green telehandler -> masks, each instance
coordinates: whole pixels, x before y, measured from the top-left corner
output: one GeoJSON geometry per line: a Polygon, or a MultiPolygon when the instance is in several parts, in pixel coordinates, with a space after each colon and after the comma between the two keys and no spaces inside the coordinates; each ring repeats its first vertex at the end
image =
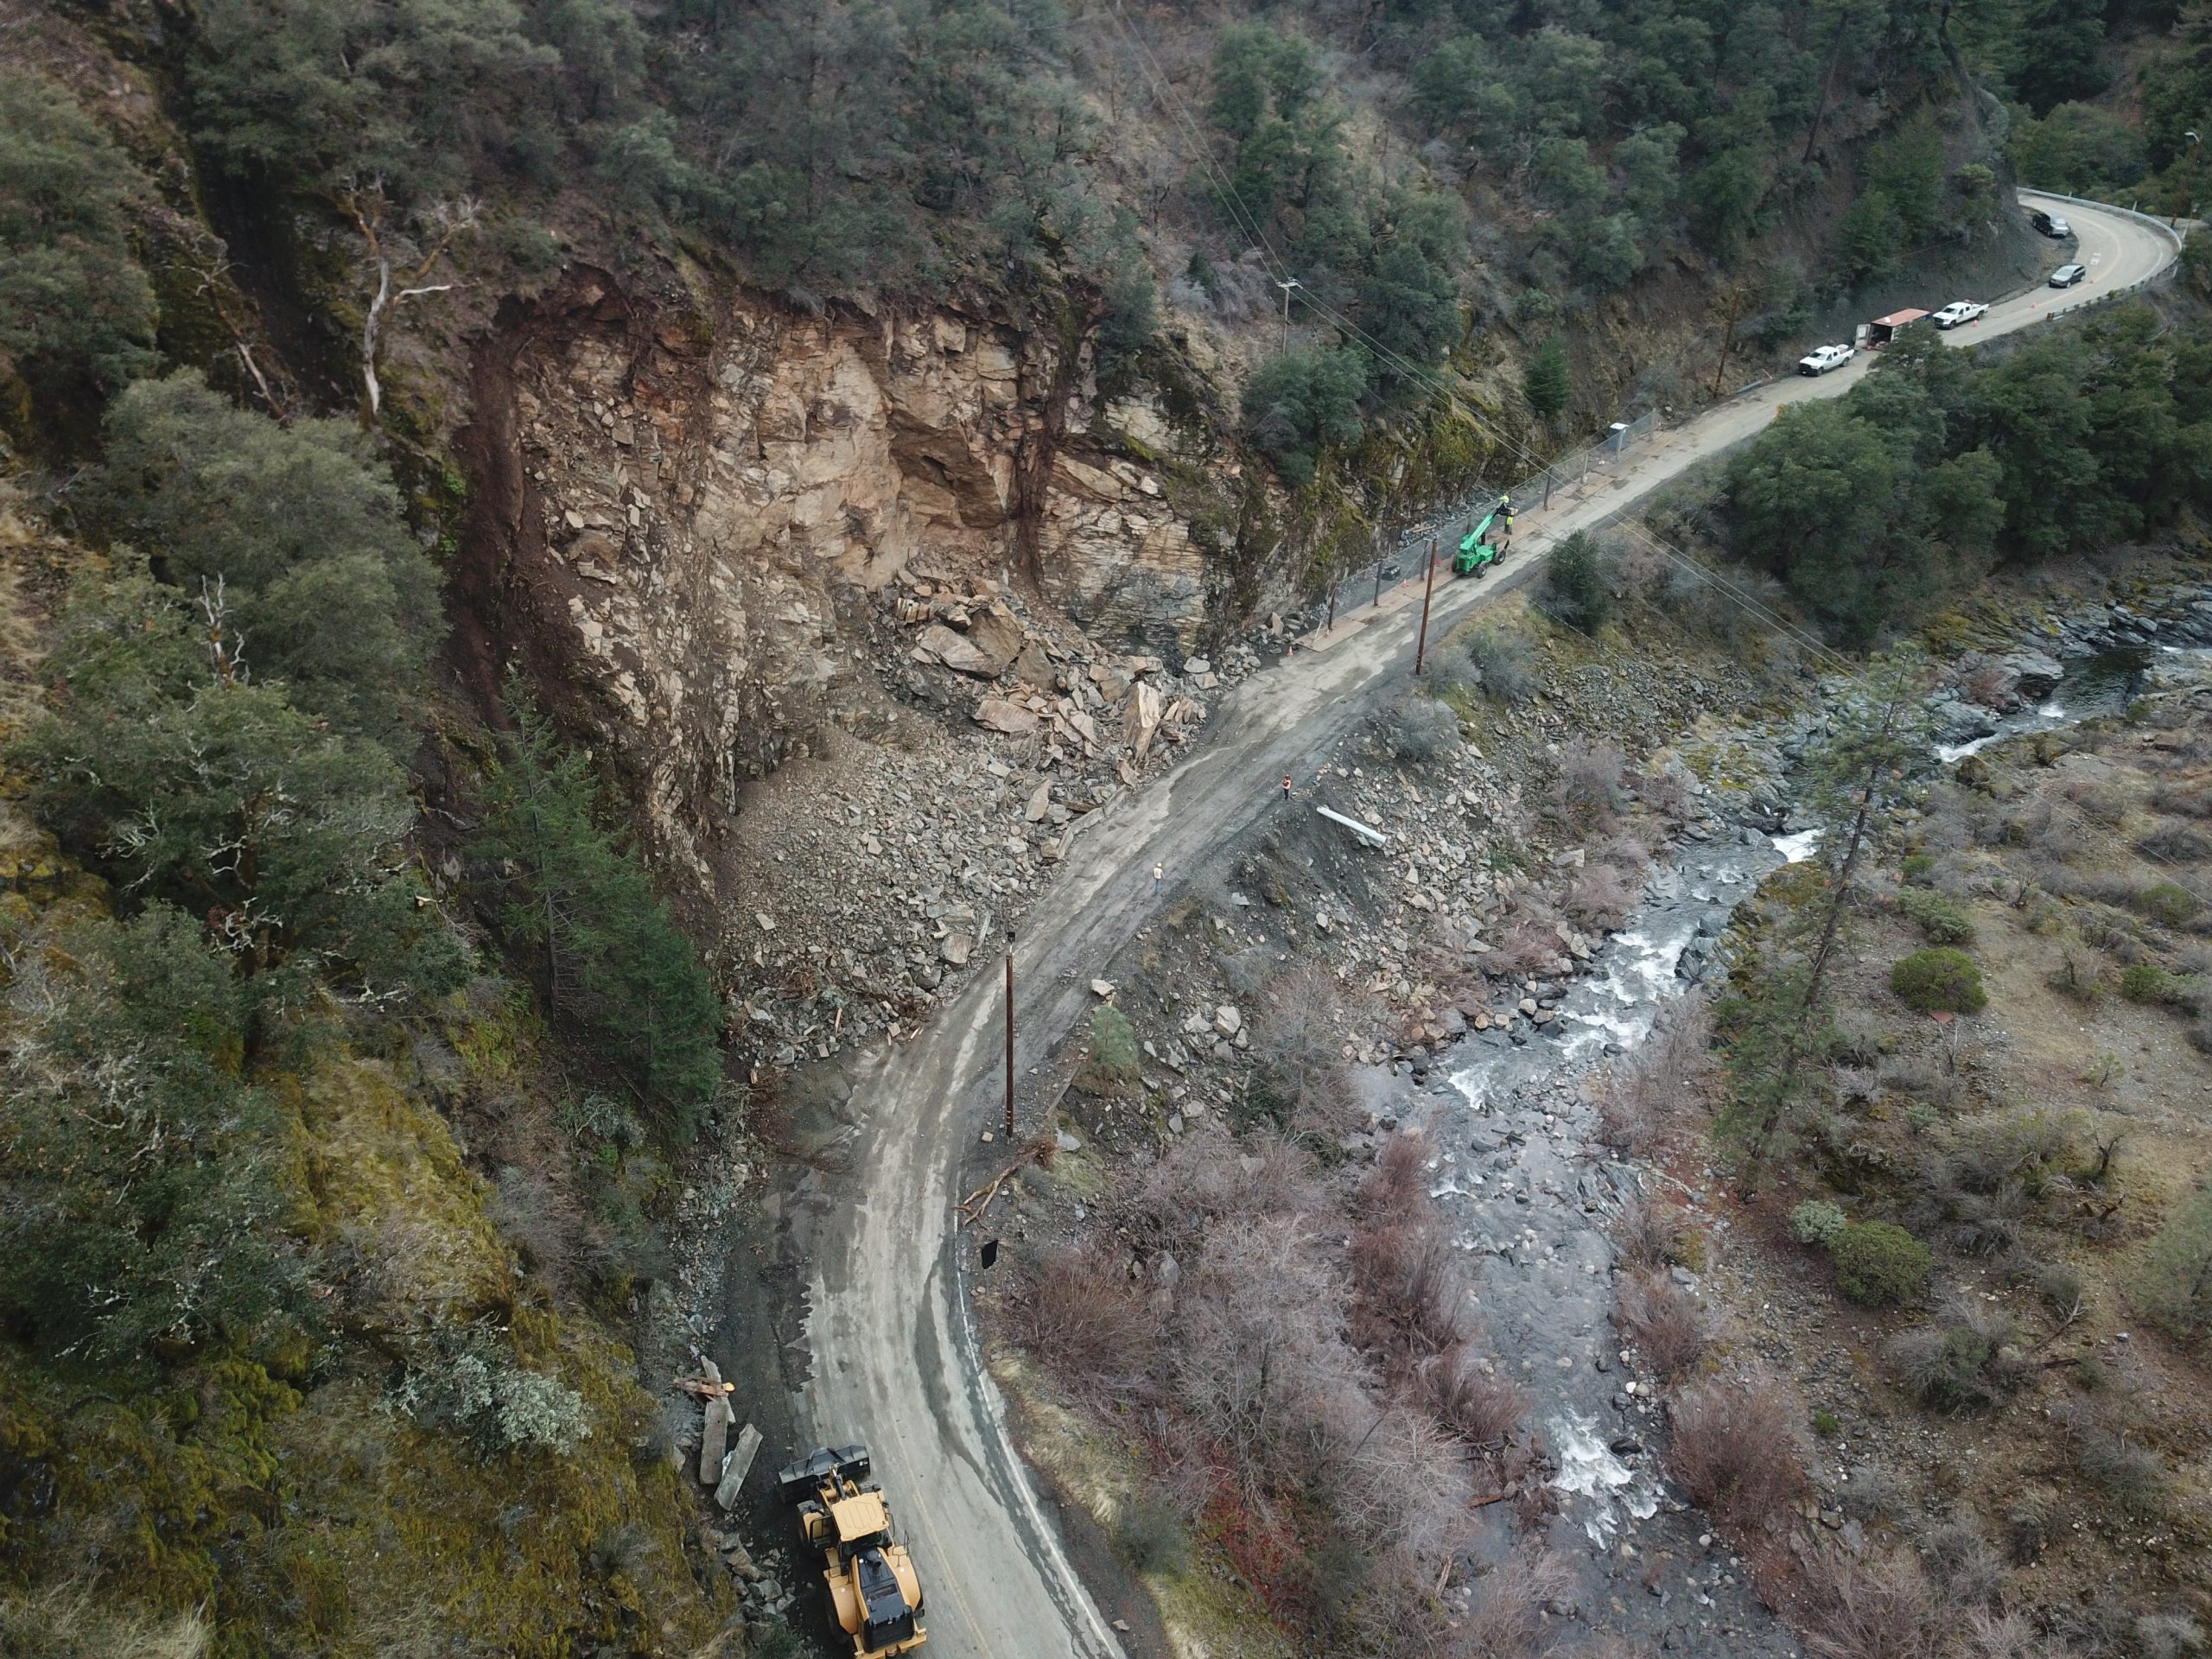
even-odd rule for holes
{"type": "Polygon", "coordinates": [[[1452,564],[1454,576],[1483,575],[1503,557],[1501,548],[1490,538],[1497,531],[1510,537],[1512,524],[1511,497],[1504,495],[1473,524],[1460,542],[1452,564]]]}

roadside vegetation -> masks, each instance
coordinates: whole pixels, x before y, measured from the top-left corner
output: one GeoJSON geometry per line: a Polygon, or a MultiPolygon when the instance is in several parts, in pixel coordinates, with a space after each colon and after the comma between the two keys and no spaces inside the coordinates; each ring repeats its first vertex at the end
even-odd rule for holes
{"type": "Polygon", "coordinates": [[[1974,588],[1999,566],[2072,563],[2165,529],[2212,504],[2212,326],[2195,315],[2171,326],[2154,309],[2139,304],[1999,350],[1955,352],[1924,327],[1909,329],[1868,377],[1840,399],[1791,406],[1727,466],[1719,496],[1716,527],[1734,557],[1776,578],[1840,643],[1861,646],[1974,588]]]}

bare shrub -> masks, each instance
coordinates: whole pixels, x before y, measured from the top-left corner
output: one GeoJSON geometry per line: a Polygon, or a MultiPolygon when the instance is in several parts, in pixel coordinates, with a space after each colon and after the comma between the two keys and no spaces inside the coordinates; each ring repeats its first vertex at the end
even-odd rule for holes
{"type": "Polygon", "coordinates": [[[558,1296],[568,1289],[580,1255],[582,1217],[572,1198],[545,1173],[509,1166],[499,1170],[496,1190],[486,1205],[486,1215],[518,1250],[527,1268],[540,1275],[558,1296]]]}
{"type": "Polygon", "coordinates": [[[1414,1371],[1412,1396],[1446,1427],[1476,1448],[1495,1448],[1510,1439],[1526,1414],[1528,1399],[1517,1385],[1484,1365],[1462,1342],[1435,1355],[1414,1371]]]}
{"type": "Polygon", "coordinates": [[[1683,1389],[1669,1404],[1669,1468],[1694,1501],[1732,1526],[1749,1530],[1760,1530],[1782,1519],[1808,1488],[1796,1412],[1772,1382],[1757,1378],[1740,1382],[1707,1382],[1683,1389]]]}
{"type": "Polygon", "coordinates": [[[2164,1514],[2170,1497],[2170,1471],[2162,1455],[2135,1440],[2127,1427],[2078,1409],[2072,1414],[2075,1461],[2079,1471],[2127,1514],[2152,1518],[2164,1514]]]}
{"type": "Polygon", "coordinates": [[[2062,791],[2064,798],[2081,809],[2085,816],[2110,828],[2125,821],[2130,804],[2126,792],[2112,784],[2084,778],[2068,784],[2062,791]]]}
{"type": "Polygon", "coordinates": [[[1623,784],[1626,761],[1619,747],[1607,740],[1576,739],[1561,748],[1552,790],[1552,804],[1567,823],[1586,831],[1609,831],[1625,801],[1623,784]]]}
{"type": "Polygon", "coordinates": [[[1281,1128],[1335,1137],[1357,1126],[1357,1101],[1342,1051],[1345,1039],[1371,1025],[1376,1016],[1371,1003],[1346,988],[1325,965],[1308,963],[1283,975],[1270,985],[1264,1016],[1254,1022],[1253,1049],[1281,1098],[1281,1128]]]}
{"type": "Polygon", "coordinates": [[[1552,925],[1539,915],[1523,914],[1510,921],[1483,963],[1487,971],[1516,977],[1549,970],[1562,955],[1562,945],[1552,925]]]}
{"type": "Polygon", "coordinates": [[[2184,1659],[2204,1651],[2209,1644],[2206,1634],[2194,1618],[2180,1614],[2148,1614],[2136,1618],[2133,1633],[2142,1659],[2184,1659]]]}
{"type": "Polygon", "coordinates": [[[1419,1135],[1400,1134],[1384,1143],[1367,1175],[1361,1181],[1355,1198],[1357,1211],[1363,1218],[1376,1224],[1411,1217],[1426,1208],[1427,1163],[1432,1153],[1431,1144],[1419,1135]]]}
{"type": "Polygon", "coordinates": [[[1596,852],[1601,860],[1630,876],[1641,876],[1652,864],[1652,849],[1633,836],[1613,836],[1596,852]]]}
{"type": "Polygon", "coordinates": [[[1385,1376],[1398,1377],[1458,1341],[1462,1334],[1459,1310],[1466,1296],[1453,1251],[1431,1218],[1395,1220],[1356,1233],[1349,1253],[1354,1292],[1351,1324],[1355,1342],[1380,1358],[1385,1376]]]}
{"type": "Polygon", "coordinates": [[[1574,875],[1564,904],[1568,917],[1586,925],[1610,931],[1618,928],[1625,921],[1636,901],[1637,891],[1620,868],[1605,862],[1588,863],[1574,875]]]}
{"type": "Polygon", "coordinates": [[[2148,858],[2165,863],[2191,863],[2212,860],[2212,834],[2177,818],[2164,820],[2136,842],[2137,849],[2148,858]]]}
{"type": "Polygon", "coordinates": [[[1967,1613],[1959,1659],[2077,1659],[2077,1650],[2060,1637],[2041,1634],[2024,1616],[1977,1609],[1967,1613]]]}
{"type": "Polygon", "coordinates": [[[2005,1567],[1979,1526],[1969,1522],[1951,1521],[1934,1528],[1921,1542],[1921,1557],[1925,1572],[1945,1599],[1954,1605],[1994,1611],[2002,1604],[2005,1567]]]}
{"type": "Polygon", "coordinates": [[[1688,817],[1693,798],[1690,778],[1672,767],[1652,772],[1636,774],[1630,781],[1637,797],[1649,810],[1665,818],[1679,820],[1688,817]]]}
{"type": "Polygon", "coordinates": [[[1361,1394],[1338,1395],[1329,1421],[1314,1488],[1324,1496],[1338,1529],[1363,1549],[1421,1564],[1426,1577],[1466,1544],[1471,1529],[1468,1503],[1474,1495],[1469,1468],[1459,1448],[1427,1413],[1392,1406],[1379,1411],[1361,1394]]]}
{"type": "Polygon", "coordinates": [[[1444,703],[1425,696],[1410,695],[1402,699],[1386,722],[1385,739],[1392,754],[1400,760],[1416,765],[1429,765],[1456,751],[1463,739],[1458,715],[1444,703]]]}
{"type": "Polygon", "coordinates": [[[1917,1560],[1903,1554],[1872,1562],[1857,1560],[1833,1548],[1816,1551],[1806,1561],[1806,1578],[1813,1605],[1803,1637],[1808,1651],[1820,1659],[1941,1659],[1948,1649],[1948,1619],[1917,1560]]]}
{"type": "Polygon", "coordinates": [[[1548,1554],[1520,1555],[1491,1571],[1475,1585],[1469,1613],[1447,1651],[1455,1659],[1530,1659],[1547,1647],[1546,1605],[1563,1594],[1571,1582],[1569,1572],[1557,1556],[1548,1554]]]}
{"type": "Polygon", "coordinates": [[[1694,1370],[1713,1343],[1712,1319],[1693,1294],[1665,1276],[1625,1277],[1617,1297],[1620,1324],[1653,1370],[1669,1382],[1694,1370]]]}
{"type": "Polygon", "coordinates": [[[1611,1230],[1625,1267],[1648,1272],[1663,1268],[1673,1257],[1680,1240],[1683,1214],[1677,1207],[1655,1204],[1639,1193],[1626,1198],[1611,1230]]]}
{"type": "Polygon", "coordinates": [[[1206,1238],[1270,1216],[1296,1218],[1310,1215],[1325,1204],[1310,1154],[1287,1141],[1263,1137],[1235,1143],[1217,1133],[1184,1135],[1161,1159],[1146,1169],[1116,1207],[1116,1220],[1138,1254],[1149,1261],[1166,1252],[1187,1266],[1206,1238]]]}
{"type": "Polygon", "coordinates": [[[2149,804],[2160,812],[2212,819],[2212,791],[2199,785],[2161,785],[2152,794],[2149,804]]]}
{"type": "Polygon", "coordinates": [[[208,1648],[210,1633],[204,1613],[197,1611],[162,1618],[114,1607],[111,1595],[71,1586],[56,1586],[21,1597],[0,1592],[0,1652],[13,1659],[200,1659],[208,1648]]]}
{"type": "Polygon", "coordinates": [[[1657,1023],[1643,1046],[1633,1057],[1616,1064],[1605,1077],[1599,1105],[1599,1131],[1605,1143],[1631,1155],[1649,1150],[1669,1121],[1703,1091],[1711,1074],[1710,1014],[1702,1001],[1680,1003],[1657,1023]]]}
{"type": "Polygon", "coordinates": [[[1316,1459],[1329,1443],[1325,1430],[1333,1406],[1341,1400],[1363,1398],[1361,1363],[1336,1330],[1349,1289],[1322,1255],[1304,1218],[1276,1214],[1207,1236],[1184,1281],[1173,1357],[1175,1396],[1194,1427],[1227,1462],[1224,1474],[1248,1501],[1259,1501],[1271,1490],[1304,1483],[1317,1472],[1316,1459]]]}
{"type": "Polygon", "coordinates": [[[1016,1342],[1047,1368],[1071,1392],[1095,1402],[1136,1389],[1143,1381],[1158,1349],[1158,1324],[1127,1271],[1109,1261],[1098,1249],[1059,1250],[1018,1266],[1007,1304],[1008,1329],[1016,1342]]]}
{"type": "Polygon", "coordinates": [[[1490,623],[1471,627],[1461,641],[1461,649],[1471,667],[1478,673],[1484,693],[1499,701],[1516,704],[1529,702],[1539,688],[1539,677],[1531,645],[1524,636],[1490,623]]]}
{"type": "Polygon", "coordinates": [[[2018,1491],[2004,1516],[2003,1537],[2009,1556],[2017,1566],[2031,1561],[2056,1538],[2063,1526],[2061,1496],[2054,1487],[2034,1483],[2018,1491]]]}

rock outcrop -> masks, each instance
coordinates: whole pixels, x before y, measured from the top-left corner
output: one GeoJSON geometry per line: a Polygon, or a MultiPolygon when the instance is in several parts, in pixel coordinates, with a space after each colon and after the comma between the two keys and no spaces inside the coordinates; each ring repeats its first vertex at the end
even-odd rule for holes
{"type": "MultiPolygon", "coordinates": [[[[496,512],[478,514],[476,560],[499,563],[486,590],[506,639],[531,638],[551,682],[582,684],[569,722],[610,745],[636,783],[637,804],[658,849],[706,876],[714,824],[734,811],[740,788],[793,756],[814,752],[830,723],[867,734],[895,725],[868,626],[906,573],[1022,579],[1033,599],[1122,646],[1140,641],[1180,656],[1206,622],[1205,555],[1167,499],[1159,469],[1178,440],[1159,410],[1140,399],[1101,403],[1085,345],[1072,365],[1055,362],[1058,337],[939,311],[914,316],[838,308],[810,316],[744,295],[715,315],[650,313],[607,274],[577,267],[562,289],[509,325],[479,359],[477,453],[488,470],[506,472],[496,512]]],[[[912,638],[901,655],[987,681],[1014,667],[1026,644],[1023,623],[998,602],[912,638]]]]}

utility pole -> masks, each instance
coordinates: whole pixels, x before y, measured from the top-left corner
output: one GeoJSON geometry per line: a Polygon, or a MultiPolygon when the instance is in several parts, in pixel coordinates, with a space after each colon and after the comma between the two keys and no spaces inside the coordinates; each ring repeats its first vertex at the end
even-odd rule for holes
{"type": "Polygon", "coordinates": [[[1282,335],[1282,349],[1287,351],[1287,334],[1290,323],[1290,310],[1291,291],[1303,285],[1296,278],[1277,279],[1276,285],[1284,290],[1284,302],[1282,335]]]}
{"type": "Polygon", "coordinates": [[[1014,1052],[1015,1027],[1014,979],[1014,935],[1009,931],[1005,956],[1005,1013],[1006,1016],[1004,1131],[1010,1148],[1015,1138],[1015,1068],[1014,1052]]]}
{"type": "Polygon", "coordinates": [[[1726,363],[1732,348],[1734,331],[1745,308],[1746,296],[1744,283],[1737,282],[1731,283],[1725,291],[1726,298],[1725,330],[1711,394],[1716,398],[1720,397],[1726,363]]]}
{"type": "Polygon", "coordinates": [[[1425,657],[1425,645],[1439,543],[1433,536],[1427,563],[1424,591],[1423,607],[1418,635],[1414,673],[1417,678],[1421,671],[1425,657]]]}
{"type": "Polygon", "coordinates": [[[2192,130],[2185,132],[2184,137],[2190,147],[2190,161],[2183,196],[2170,220],[2170,228],[2177,228],[2179,218],[2192,215],[2198,162],[2201,155],[2201,137],[2197,131],[2192,130]]]}

